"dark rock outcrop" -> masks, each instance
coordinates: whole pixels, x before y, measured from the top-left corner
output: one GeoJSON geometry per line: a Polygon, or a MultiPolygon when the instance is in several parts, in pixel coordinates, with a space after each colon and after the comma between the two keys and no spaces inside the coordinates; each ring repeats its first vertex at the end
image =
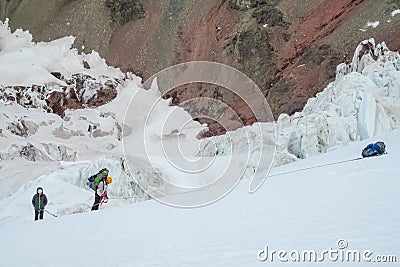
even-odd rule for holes
{"type": "Polygon", "coordinates": [[[106,0],[106,7],[110,10],[111,14],[111,18],[113,25],[116,23],[123,25],[131,21],[134,21],[145,17],[145,12],[142,3],[138,0],[106,0]]]}

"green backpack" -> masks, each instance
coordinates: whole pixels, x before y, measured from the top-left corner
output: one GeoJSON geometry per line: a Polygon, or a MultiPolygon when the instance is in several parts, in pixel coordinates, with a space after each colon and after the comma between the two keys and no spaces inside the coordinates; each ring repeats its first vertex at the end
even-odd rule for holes
{"type": "Polygon", "coordinates": [[[96,191],[98,186],[101,181],[106,179],[108,176],[109,171],[105,168],[101,170],[95,175],[92,175],[92,176],[88,178],[88,184],[87,182],[88,187],[96,191]]]}

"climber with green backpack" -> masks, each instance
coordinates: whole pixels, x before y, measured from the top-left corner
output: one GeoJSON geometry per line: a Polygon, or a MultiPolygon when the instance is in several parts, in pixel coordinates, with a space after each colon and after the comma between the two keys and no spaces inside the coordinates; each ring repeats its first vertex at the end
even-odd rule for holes
{"type": "Polygon", "coordinates": [[[88,184],[87,182],[88,187],[89,187],[95,191],[95,201],[93,205],[91,210],[98,210],[100,205],[107,202],[108,201],[107,190],[107,186],[112,182],[112,178],[108,177],[109,171],[105,168],[101,170],[95,175],[93,175],[89,178],[88,179],[88,184]]]}

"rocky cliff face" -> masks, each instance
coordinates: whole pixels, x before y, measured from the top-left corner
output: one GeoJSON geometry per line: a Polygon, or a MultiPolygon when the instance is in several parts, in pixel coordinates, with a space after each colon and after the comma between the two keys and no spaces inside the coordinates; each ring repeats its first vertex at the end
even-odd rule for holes
{"type": "MultiPolygon", "coordinates": [[[[299,0],[294,2],[290,0],[190,0],[186,1],[172,0],[103,0],[99,1],[83,0],[37,0],[34,4],[29,0],[9,0],[0,2],[0,20],[9,17],[13,28],[20,27],[31,30],[37,41],[53,39],[67,35],[77,36],[75,47],[88,53],[93,49],[97,51],[113,65],[140,75],[145,79],[164,68],[180,62],[196,60],[206,60],[224,63],[239,69],[255,81],[269,102],[276,119],[281,112],[291,114],[302,109],[308,98],[312,97],[334,79],[337,64],[351,61],[350,55],[360,41],[373,37],[378,42],[385,41],[390,49],[396,51],[400,49],[400,38],[396,31],[400,25],[400,15],[392,12],[400,8],[400,0],[375,1],[371,0],[299,0]]],[[[168,95],[174,97],[174,104],[180,104],[191,98],[198,96],[206,96],[221,100],[234,107],[245,124],[251,124],[254,120],[240,101],[221,88],[210,86],[187,86],[175,90],[168,95]]],[[[221,129],[218,124],[211,123],[211,134],[223,133],[226,129],[221,129]]],[[[189,110],[194,113],[203,107],[190,106],[189,110]]]]}
{"type": "Polygon", "coordinates": [[[102,76],[97,79],[81,73],[74,74],[71,79],[66,79],[59,73],[52,73],[59,79],[66,82],[67,86],[62,86],[57,90],[46,85],[20,86],[8,86],[2,87],[0,84],[0,101],[7,102],[15,102],[24,107],[29,108],[35,108],[64,117],[65,110],[69,109],[73,110],[101,106],[114,99],[117,94],[117,87],[121,81],[110,77],[102,76]]]}

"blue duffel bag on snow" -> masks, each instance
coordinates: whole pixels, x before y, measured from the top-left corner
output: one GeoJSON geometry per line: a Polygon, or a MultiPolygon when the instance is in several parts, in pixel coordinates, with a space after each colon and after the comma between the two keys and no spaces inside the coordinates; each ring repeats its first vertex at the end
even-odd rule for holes
{"type": "Polygon", "coordinates": [[[385,151],[386,146],[384,142],[380,141],[373,144],[372,143],[363,149],[362,154],[363,157],[368,157],[382,155],[386,152],[385,151]]]}

